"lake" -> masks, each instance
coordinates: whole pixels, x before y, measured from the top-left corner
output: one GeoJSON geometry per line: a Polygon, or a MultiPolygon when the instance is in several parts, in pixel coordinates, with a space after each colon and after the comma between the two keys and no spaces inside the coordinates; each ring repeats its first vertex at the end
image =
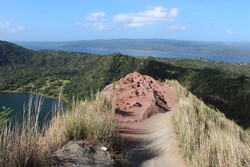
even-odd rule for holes
{"type": "MultiPolygon", "coordinates": [[[[58,101],[57,99],[49,98],[41,96],[35,96],[30,94],[22,93],[9,93],[1,92],[0,95],[0,111],[4,110],[3,109],[2,107],[4,106],[7,108],[11,107],[14,111],[11,113],[10,117],[17,118],[15,117],[22,118],[23,116],[24,107],[27,111],[28,102],[29,104],[29,100],[32,96],[33,108],[33,113],[34,111],[34,107],[35,101],[39,99],[40,97],[42,100],[42,104],[41,111],[39,117],[39,124],[42,125],[42,123],[52,120],[51,119],[52,110],[58,105],[58,101]]],[[[67,106],[67,105],[65,102],[61,101],[61,106],[62,110],[65,110],[67,106]]]]}
{"type": "Polygon", "coordinates": [[[149,56],[159,58],[200,58],[210,60],[216,60],[228,62],[245,62],[249,63],[250,61],[250,57],[229,56],[225,55],[226,56],[219,56],[213,55],[213,56],[202,54],[183,53],[171,52],[152,50],[129,49],[110,48],[95,47],[61,47],[66,43],[64,42],[14,42],[17,44],[26,48],[34,50],[40,50],[44,49],[55,50],[65,51],[72,52],[80,52],[84,53],[101,54],[108,54],[119,53],[132,56],[149,56]]]}

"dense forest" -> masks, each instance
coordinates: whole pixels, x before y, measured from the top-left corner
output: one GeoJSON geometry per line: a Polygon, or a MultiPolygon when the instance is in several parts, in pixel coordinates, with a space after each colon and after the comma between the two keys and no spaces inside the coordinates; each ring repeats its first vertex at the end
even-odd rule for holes
{"type": "Polygon", "coordinates": [[[68,52],[48,50],[32,51],[8,42],[0,41],[0,91],[27,92],[34,92],[45,95],[57,97],[61,91],[63,97],[69,101],[74,98],[78,98],[82,99],[87,98],[93,93],[104,88],[108,84],[116,81],[130,72],[137,71],[151,76],[158,80],[164,81],[166,79],[175,79],[197,96],[211,106],[218,109],[222,112],[229,118],[233,120],[244,128],[250,127],[250,69],[250,63],[227,63],[219,61],[209,61],[201,59],[175,59],[144,57],[132,57],[116,53],[109,55],[98,55],[86,53],[68,52]]]}

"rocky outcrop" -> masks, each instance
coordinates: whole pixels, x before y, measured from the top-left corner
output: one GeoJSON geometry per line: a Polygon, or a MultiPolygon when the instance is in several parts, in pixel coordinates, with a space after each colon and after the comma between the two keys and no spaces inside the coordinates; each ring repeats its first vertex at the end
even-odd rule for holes
{"type": "Polygon", "coordinates": [[[59,150],[55,152],[51,159],[51,165],[49,166],[60,167],[114,167],[115,163],[107,152],[98,147],[90,147],[84,146],[82,141],[70,141],[59,150]]]}
{"type": "Polygon", "coordinates": [[[163,95],[159,92],[155,90],[154,90],[153,94],[155,99],[155,105],[162,109],[163,111],[167,111],[170,110],[170,107],[168,106],[166,101],[165,100],[163,95]]]}
{"type": "Polygon", "coordinates": [[[170,101],[167,96],[166,87],[151,77],[146,75],[142,75],[137,72],[133,72],[122,78],[118,81],[107,86],[103,89],[102,94],[106,96],[110,96],[115,92],[117,97],[116,120],[126,122],[133,122],[142,120],[146,119],[155,114],[161,112],[166,112],[170,110],[170,101]]]}

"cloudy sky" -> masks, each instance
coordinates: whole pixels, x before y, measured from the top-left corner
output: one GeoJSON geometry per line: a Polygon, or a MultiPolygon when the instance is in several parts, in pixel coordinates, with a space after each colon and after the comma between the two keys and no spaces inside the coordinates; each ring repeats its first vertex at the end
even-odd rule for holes
{"type": "Polygon", "coordinates": [[[250,23],[249,19],[250,15],[250,0],[244,0],[237,1],[233,0],[222,0],[218,1],[212,0],[208,1],[188,0],[90,0],[4,0],[0,0],[0,40],[15,41],[67,41],[78,40],[101,39],[134,38],[146,39],[151,38],[158,38],[188,40],[213,41],[250,41],[250,23]]]}

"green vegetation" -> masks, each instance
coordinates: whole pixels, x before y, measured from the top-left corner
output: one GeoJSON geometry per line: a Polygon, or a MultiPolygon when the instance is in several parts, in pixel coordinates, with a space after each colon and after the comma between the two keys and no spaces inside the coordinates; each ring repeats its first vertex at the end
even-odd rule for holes
{"type": "Polygon", "coordinates": [[[1,41],[0,42],[0,62],[0,66],[3,66],[7,65],[12,68],[15,68],[16,65],[22,65],[28,62],[31,57],[31,55],[32,51],[29,50],[16,45],[12,43],[1,41]]]}
{"type": "Polygon", "coordinates": [[[32,107],[32,98],[28,104],[26,112],[29,117],[24,117],[22,123],[14,123],[13,126],[6,126],[0,130],[0,166],[3,167],[18,166],[22,167],[33,166],[45,166],[49,157],[61,146],[70,139],[79,139],[83,140],[87,143],[91,143],[94,145],[103,145],[107,147],[109,152],[113,155],[115,160],[123,162],[125,155],[122,151],[124,151],[122,145],[123,141],[119,138],[114,121],[114,113],[116,101],[114,97],[109,99],[102,97],[99,93],[90,101],[89,100],[73,102],[72,109],[63,113],[60,111],[54,111],[54,116],[52,117],[52,121],[41,129],[38,124],[38,118],[40,110],[42,106],[42,99],[36,99],[34,103],[36,107],[32,107]],[[35,116],[30,117],[31,113],[35,113],[35,116]]]}
{"type": "Polygon", "coordinates": [[[9,120],[8,116],[10,115],[13,110],[10,108],[5,108],[4,106],[2,107],[3,109],[4,110],[0,111],[0,130],[9,120]]]}
{"type": "Polygon", "coordinates": [[[170,84],[174,85],[177,89],[179,96],[179,107],[175,113],[173,117],[173,121],[175,130],[179,141],[179,146],[181,147],[183,155],[187,158],[189,165],[199,167],[201,166],[206,167],[215,167],[219,166],[221,167],[225,166],[230,167],[245,167],[250,166],[250,135],[232,121],[228,120],[223,114],[211,108],[206,105],[200,100],[193,95],[184,88],[177,82],[172,81],[170,84]]]}
{"type": "Polygon", "coordinates": [[[143,74],[149,75],[158,80],[172,79],[176,79],[184,86],[207,104],[218,109],[235,122],[245,128],[250,127],[250,107],[249,103],[250,99],[250,63],[228,63],[217,61],[210,61],[199,59],[165,59],[146,57],[137,58],[118,54],[105,55],[105,56],[83,53],[42,50],[43,51],[30,51],[12,44],[14,51],[11,55],[11,44],[4,42],[0,42],[0,50],[6,50],[6,45],[9,51],[0,54],[2,64],[0,67],[0,91],[34,92],[56,97],[62,92],[62,96],[70,102],[74,97],[81,99],[90,98],[91,94],[103,89],[108,84],[121,78],[130,72],[137,71],[143,74]],[[12,64],[8,59],[19,59],[12,64]]]}

